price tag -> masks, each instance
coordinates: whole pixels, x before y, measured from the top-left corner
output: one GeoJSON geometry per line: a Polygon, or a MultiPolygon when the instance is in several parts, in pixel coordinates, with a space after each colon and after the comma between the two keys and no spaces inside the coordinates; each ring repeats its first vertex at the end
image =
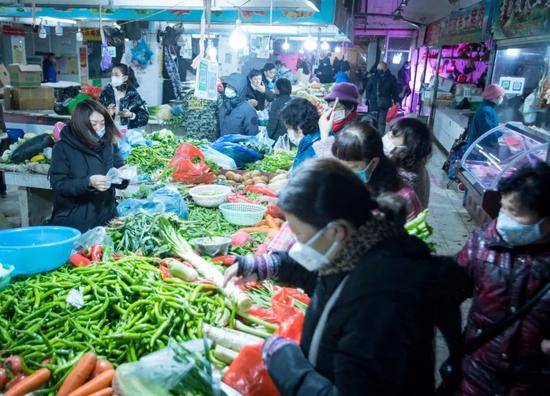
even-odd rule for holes
{"type": "Polygon", "coordinates": [[[196,74],[196,82],[194,95],[200,99],[213,100],[217,100],[217,83],[219,70],[217,62],[210,62],[204,58],[199,61],[196,74]]]}

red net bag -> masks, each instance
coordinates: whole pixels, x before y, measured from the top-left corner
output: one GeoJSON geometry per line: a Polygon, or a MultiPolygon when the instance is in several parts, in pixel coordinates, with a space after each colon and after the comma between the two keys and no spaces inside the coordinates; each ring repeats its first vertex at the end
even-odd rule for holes
{"type": "Polygon", "coordinates": [[[189,184],[208,184],[212,183],[214,175],[210,171],[210,167],[205,162],[205,158],[201,151],[191,144],[186,143],[182,143],[176,150],[173,157],[168,165],[173,169],[173,178],[174,180],[189,184]]]}

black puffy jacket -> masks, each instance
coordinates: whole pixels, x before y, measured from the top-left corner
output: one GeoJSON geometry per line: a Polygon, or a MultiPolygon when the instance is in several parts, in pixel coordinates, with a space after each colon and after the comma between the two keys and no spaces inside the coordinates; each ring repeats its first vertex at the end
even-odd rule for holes
{"type": "Polygon", "coordinates": [[[322,276],[309,272],[292,260],[284,253],[280,253],[283,261],[278,273],[278,280],[304,289],[312,298],[305,319],[300,347],[285,346],[273,354],[268,370],[281,395],[308,395],[428,396],[434,394],[434,333],[436,325],[449,330],[452,326],[457,338],[460,334],[459,302],[462,297],[465,274],[451,261],[432,258],[426,245],[416,238],[404,234],[375,244],[353,270],[329,316],[320,344],[317,363],[314,368],[307,359],[314,331],[327,301],[347,273],[322,276]]]}
{"type": "Polygon", "coordinates": [[[115,196],[115,188],[127,188],[127,181],[120,185],[113,186],[105,192],[100,192],[89,186],[90,175],[106,175],[109,169],[113,167],[118,168],[124,165],[115,144],[103,141],[99,146],[91,148],[79,140],[72,132],[68,125],[61,131],[61,140],[54,145],[49,177],[51,186],[54,192],[54,206],[50,224],[73,227],[83,232],[95,227],[105,225],[117,215],[115,196]]]}
{"type": "Polygon", "coordinates": [[[388,69],[383,73],[378,72],[368,79],[366,90],[366,96],[368,101],[369,111],[377,111],[380,109],[387,109],[392,106],[393,103],[399,103],[399,98],[398,85],[395,76],[394,77],[388,69]]]}
{"type": "MultiPolygon", "coordinates": [[[[121,118],[121,124],[129,129],[144,127],[148,124],[149,115],[145,101],[141,97],[135,88],[128,87],[124,97],[121,98],[119,106],[120,106],[119,112],[120,111],[127,109],[136,115],[134,119],[125,118],[121,118]]],[[[116,104],[114,89],[109,83],[102,92],[99,98],[100,103],[107,108],[110,104],[116,104]]]]}

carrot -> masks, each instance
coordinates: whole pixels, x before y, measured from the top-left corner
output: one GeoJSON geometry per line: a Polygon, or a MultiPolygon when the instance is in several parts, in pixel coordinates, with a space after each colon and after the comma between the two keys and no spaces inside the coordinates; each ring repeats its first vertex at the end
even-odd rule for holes
{"type": "Polygon", "coordinates": [[[110,386],[113,380],[115,374],[115,370],[108,370],[101,373],[97,376],[75,390],[70,393],[69,396],[87,396],[103,389],[110,386]]]}
{"type": "Polygon", "coordinates": [[[32,392],[42,387],[49,381],[51,374],[50,370],[46,368],[43,368],[36,371],[19,382],[4,393],[4,396],[22,396],[32,392]]]}
{"type": "Polygon", "coordinates": [[[110,387],[108,387],[93,393],[88,396],[111,396],[113,393],[113,389],[110,387]]]}
{"type": "Polygon", "coordinates": [[[270,227],[266,226],[257,226],[253,227],[249,227],[240,229],[239,231],[241,231],[249,233],[266,233],[269,231],[270,227]]]}
{"type": "Polygon", "coordinates": [[[114,368],[113,364],[109,361],[105,359],[100,359],[96,361],[95,368],[92,374],[92,378],[97,376],[98,375],[102,372],[110,369],[114,369],[114,368]]]}
{"type": "Polygon", "coordinates": [[[60,388],[57,393],[57,396],[66,396],[86,382],[86,381],[90,376],[95,368],[96,364],[97,358],[96,354],[92,352],[88,352],[82,356],[82,357],[79,361],[70,372],[60,388]]]}
{"type": "Polygon", "coordinates": [[[274,228],[278,228],[275,222],[273,217],[271,215],[267,214],[266,213],[265,218],[266,222],[269,227],[269,228],[274,229],[274,228]]]}

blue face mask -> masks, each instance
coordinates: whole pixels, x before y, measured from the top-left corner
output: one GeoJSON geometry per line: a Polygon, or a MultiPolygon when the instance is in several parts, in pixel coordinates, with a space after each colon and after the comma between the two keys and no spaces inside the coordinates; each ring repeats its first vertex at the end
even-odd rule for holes
{"type": "Polygon", "coordinates": [[[100,129],[100,130],[96,132],[98,136],[100,139],[103,138],[103,137],[105,134],[106,133],[105,128],[104,128],[100,129]]]}
{"type": "Polygon", "coordinates": [[[534,224],[525,225],[517,222],[517,221],[506,214],[502,211],[498,214],[496,229],[504,241],[513,246],[522,246],[534,243],[542,239],[541,225],[544,219],[534,224]]]}
{"type": "Polygon", "coordinates": [[[364,169],[358,172],[356,172],[357,176],[360,178],[363,183],[367,183],[368,181],[367,168],[364,169]]]}

